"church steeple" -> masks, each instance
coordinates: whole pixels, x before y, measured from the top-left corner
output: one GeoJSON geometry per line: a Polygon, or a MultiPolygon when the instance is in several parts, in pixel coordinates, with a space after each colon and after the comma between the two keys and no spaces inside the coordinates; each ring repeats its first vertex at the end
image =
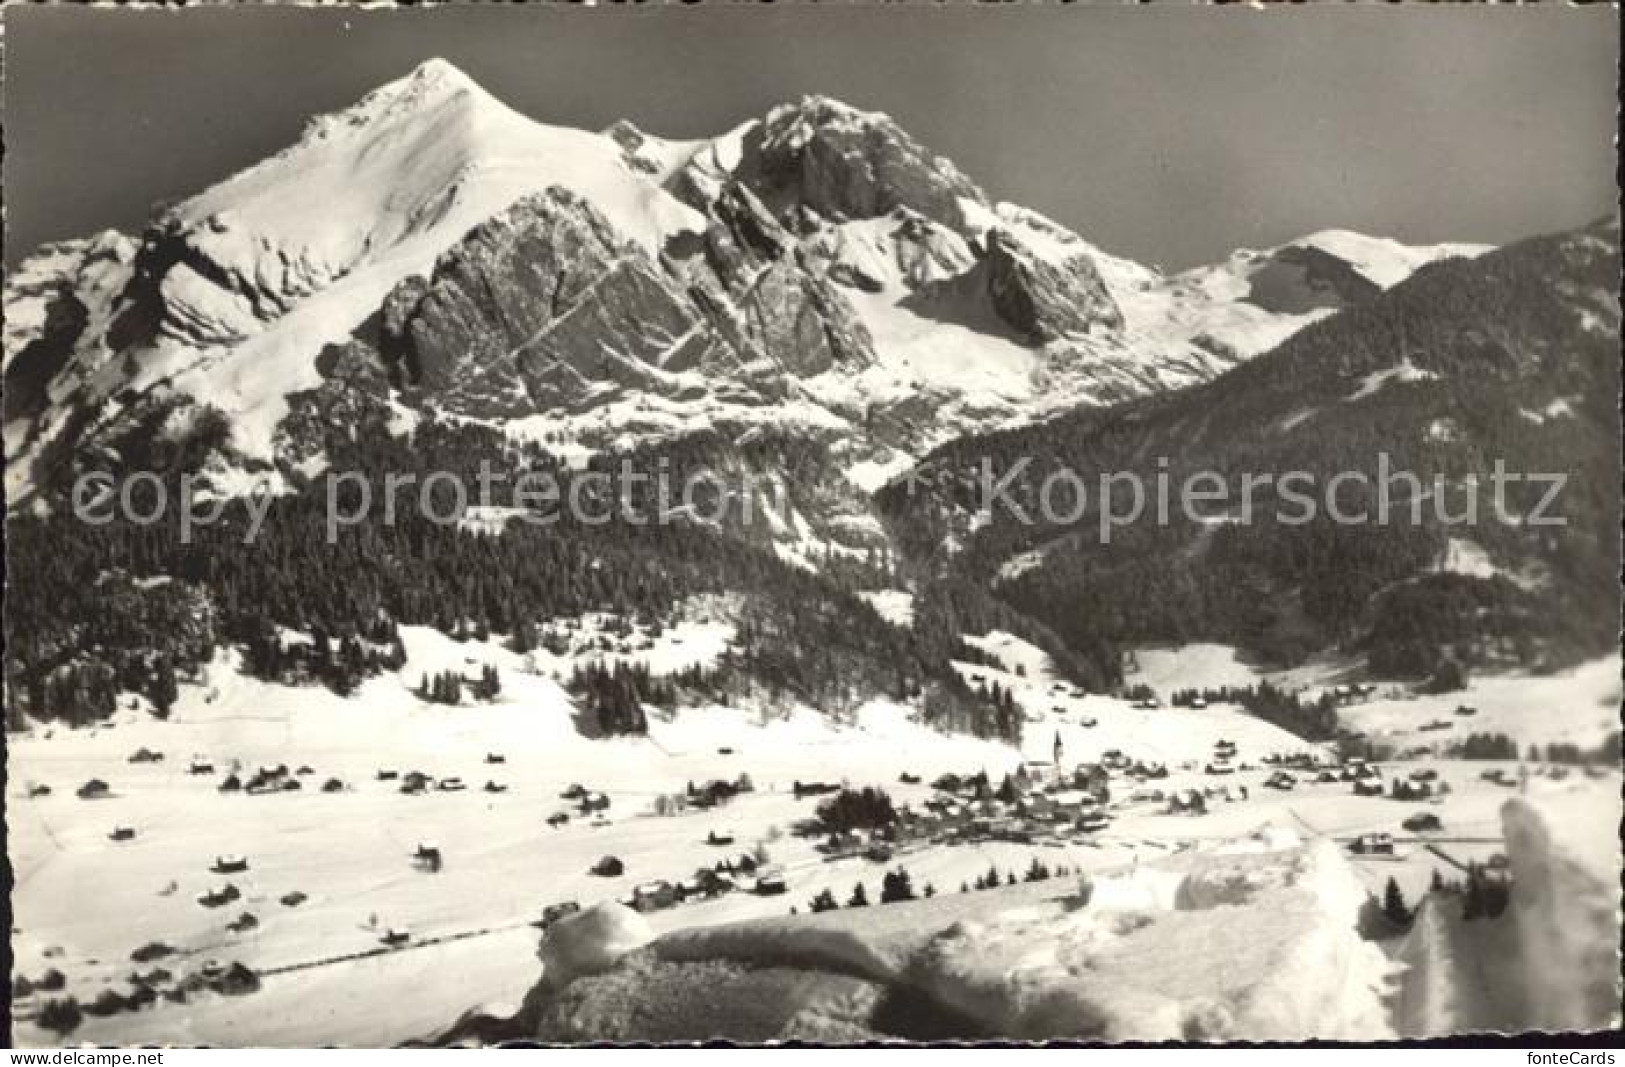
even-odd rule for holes
{"type": "Polygon", "coordinates": [[[1057,777],[1061,774],[1064,749],[1058,729],[1055,734],[1053,746],[1053,764],[1057,777]]]}

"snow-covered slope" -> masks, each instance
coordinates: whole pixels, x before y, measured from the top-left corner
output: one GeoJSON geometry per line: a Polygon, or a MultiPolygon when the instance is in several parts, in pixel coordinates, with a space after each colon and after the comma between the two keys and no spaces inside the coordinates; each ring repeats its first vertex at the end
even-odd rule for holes
{"type": "Polygon", "coordinates": [[[1488,250],[1489,246],[1471,243],[1451,242],[1433,245],[1409,246],[1391,239],[1366,235],[1347,230],[1329,229],[1311,234],[1279,247],[1315,248],[1337,257],[1352,266],[1371,282],[1383,288],[1392,287],[1429,263],[1448,257],[1474,257],[1488,250]]]}
{"type": "Polygon", "coordinates": [[[1117,296],[1132,324],[1143,331],[1147,343],[1187,343],[1242,359],[1268,350],[1308,324],[1402,281],[1426,264],[1448,257],[1474,257],[1488,250],[1489,246],[1466,244],[1407,246],[1395,241],[1341,230],[1314,233],[1268,250],[1238,250],[1224,261],[1168,276],[1128,277],[1127,293],[1117,296]]]}
{"type": "MultiPolygon", "coordinates": [[[[346,340],[405,275],[429,271],[440,253],[521,196],[558,185],[589,199],[621,233],[654,256],[673,234],[700,226],[700,215],[628,167],[614,141],[598,134],[537,124],[506,107],[449,64],[435,59],[373,92],[349,109],[312,120],[296,145],[168,210],[154,222],[143,242],[139,285],[125,293],[126,322],[146,319],[131,345],[141,353],[136,372],[73,398],[91,410],[117,389],[142,390],[156,383],[222,409],[233,419],[234,444],[245,453],[269,458],[287,394],[321,384],[315,358],[325,345],[346,340]]],[[[23,322],[41,318],[37,299],[22,309],[23,322]]],[[[27,453],[11,459],[8,474],[29,462],[27,453]]],[[[7,285],[7,320],[12,321],[13,289],[7,285]]],[[[13,329],[7,328],[7,356],[14,349],[13,329]]]]}
{"type": "MultiPolygon", "coordinates": [[[[1290,832],[1272,831],[1211,845],[1200,852],[1087,879],[1015,886],[992,892],[675,932],[637,949],[602,977],[578,977],[542,1007],[540,1036],[545,1040],[674,1040],[665,1026],[682,1027],[673,1008],[681,986],[707,976],[755,976],[730,998],[685,998],[692,1036],[816,1038],[836,1021],[849,1028],[844,1040],[900,1036],[961,1038],[1136,1040],[1237,1040],[1372,1039],[1391,1035],[1382,1001],[1392,969],[1378,946],[1360,939],[1354,924],[1365,890],[1330,843],[1304,844],[1290,832]],[[887,993],[870,999],[846,985],[854,977],[887,993]],[[908,1009],[885,1012],[887,999],[908,1009]],[[846,991],[844,1008],[829,994],[846,991]],[[780,1029],[761,1034],[765,1019],[780,1029]],[[774,1011],[788,1001],[800,1010],[774,1011]]],[[[606,953],[626,924],[602,916],[606,953]]]]}
{"type": "MultiPolygon", "coordinates": [[[[364,269],[399,276],[405,269],[425,269],[434,254],[524,194],[558,184],[587,198],[624,234],[655,254],[673,233],[698,226],[698,215],[629,171],[611,139],[587,132],[537,124],[509,109],[448,63],[436,60],[371,93],[349,109],[314,119],[294,146],[184,202],[166,214],[160,225],[183,234],[189,246],[237,283],[243,299],[231,308],[243,321],[219,323],[224,328],[266,317],[251,304],[290,305],[364,269]]],[[[185,276],[174,283],[182,291],[196,280],[185,276]]],[[[363,309],[372,311],[373,302],[357,297],[363,309]]]]}
{"type": "Polygon", "coordinates": [[[341,341],[376,309],[391,287],[407,274],[429,270],[440,252],[523,195],[558,184],[589,199],[624,234],[654,254],[674,232],[699,225],[697,214],[628,171],[610,140],[580,131],[542,126],[514,113],[445,62],[432,61],[345,111],[314,120],[296,146],[182,204],[160,223],[211,266],[207,276],[183,261],[159,283],[167,315],[163,332],[183,347],[205,352],[228,347],[227,358],[194,360],[180,353],[176,386],[235,415],[239,446],[260,454],[267,453],[284,394],[319,384],[312,357],[325,344],[341,341]]]}

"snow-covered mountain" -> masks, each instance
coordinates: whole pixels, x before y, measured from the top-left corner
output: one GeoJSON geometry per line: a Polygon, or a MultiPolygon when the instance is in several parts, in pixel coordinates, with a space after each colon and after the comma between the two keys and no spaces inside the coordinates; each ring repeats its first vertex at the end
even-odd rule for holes
{"type": "MultiPolygon", "coordinates": [[[[1453,655],[1474,665],[1573,661],[1615,644],[1612,575],[1617,570],[1618,468],[1610,458],[1618,435],[1619,227],[1607,217],[1579,230],[1522,240],[1475,258],[1438,262],[1358,305],[1335,313],[1211,382],[1102,411],[1085,410],[1016,430],[963,437],[935,452],[877,495],[892,540],[907,556],[987,581],[1005,601],[1061,630],[1080,649],[1107,630],[1175,643],[1219,633],[1265,661],[1294,662],[1308,650],[1336,646],[1363,651],[1379,675],[1416,675],[1431,669],[1440,635],[1449,633],[1453,655]],[[1178,486],[1199,474],[1224,482],[1223,501],[1107,530],[1108,507],[1044,511],[1044,494],[1073,479],[1105,496],[1109,478],[1178,486]],[[1278,486],[1290,479],[1322,488],[1357,482],[1369,507],[1350,523],[1327,511],[1301,516],[1278,486]],[[1517,472],[1491,521],[1488,496],[1469,506],[1499,472],[1517,472]],[[1423,488],[1411,509],[1380,510],[1407,477],[1423,488]],[[1546,477],[1563,482],[1548,523],[1532,489],[1546,477]],[[1010,474],[996,500],[979,490],[988,469],[1010,474]]],[[[1316,291],[1290,285],[1283,266],[1319,261],[1319,238],[1186,276],[1213,289],[1263,284],[1278,301],[1316,291]]],[[[1398,268],[1401,259],[1380,245],[1335,236],[1325,242],[1350,254],[1339,279],[1319,290],[1328,303],[1398,268]]]]}
{"type": "Polygon", "coordinates": [[[606,451],[704,428],[788,427],[836,442],[853,485],[869,490],[945,439],[1087,404],[1104,404],[1201,383],[1337,307],[1363,299],[1437,257],[1478,251],[1465,245],[1419,249],[1333,232],[1173,277],[1107,254],[1034,211],[993,201],[969,178],[881,115],[810,97],[706,141],[664,141],[622,121],[601,134],[547,126],[515,113],[445,61],[433,60],[341,112],[313,119],[296,145],[158,214],[137,239],[111,232],[42,249],[7,277],[5,338],[7,486],[14,501],[54,482],[91,443],[110,444],[138,425],[191,424],[175,412],[206,404],[231,426],[221,470],[274,466],[291,479],[326,465],[309,416],[368,407],[402,428],[426,412],[484,422],[564,449],[606,451]]]}

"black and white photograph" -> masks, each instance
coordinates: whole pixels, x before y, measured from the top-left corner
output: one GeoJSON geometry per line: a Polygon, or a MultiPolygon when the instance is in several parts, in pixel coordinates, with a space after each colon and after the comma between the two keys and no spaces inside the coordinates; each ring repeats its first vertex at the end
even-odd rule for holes
{"type": "Polygon", "coordinates": [[[1181,1045],[1506,1041],[1595,1047],[1621,1027],[1621,249],[1616,156],[1618,6],[797,3],[4,6],[4,809],[13,1049],[351,1049],[611,1045],[1181,1045]]]}

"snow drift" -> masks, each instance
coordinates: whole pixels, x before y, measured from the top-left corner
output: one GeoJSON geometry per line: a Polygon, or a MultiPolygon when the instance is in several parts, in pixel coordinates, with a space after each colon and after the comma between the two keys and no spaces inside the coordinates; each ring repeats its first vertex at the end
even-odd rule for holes
{"type": "MultiPolygon", "coordinates": [[[[1019,1039],[1194,1040],[1371,1039],[1393,1034],[1383,1001],[1393,969],[1379,947],[1360,938],[1355,920],[1367,893],[1354,872],[1331,842],[1304,843],[1274,832],[1127,870],[1079,887],[1062,880],[897,904],[673,932],[630,954],[605,976],[570,985],[541,1023],[544,1038],[649,1040],[636,1026],[638,1012],[661,1018],[682,974],[760,972],[776,979],[739,987],[742,998],[809,997],[808,988],[881,990],[867,1013],[847,1011],[840,1021],[873,1036],[907,1036],[925,1029],[960,1037],[995,1035],[1019,1039]]],[[[727,1010],[693,1025],[714,1036],[758,1037],[729,1031],[742,1006],[731,1002],[727,1010]]],[[[756,1003],[743,1016],[794,1020],[805,1016],[756,1003]]],[[[811,1037],[791,1026],[770,1036],[811,1037]]]]}
{"type": "Polygon", "coordinates": [[[1428,1036],[1466,1031],[1588,1030],[1620,1025],[1619,953],[1620,927],[1616,807],[1606,821],[1565,810],[1564,798],[1519,798],[1506,801],[1501,814],[1513,884],[1510,906],[1497,918],[1464,920],[1456,899],[1430,896],[1419,911],[1415,926],[1397,954],[1407,968],[1396,1014],[1398,1027],[1407,1036],[1428,1036]]]}

